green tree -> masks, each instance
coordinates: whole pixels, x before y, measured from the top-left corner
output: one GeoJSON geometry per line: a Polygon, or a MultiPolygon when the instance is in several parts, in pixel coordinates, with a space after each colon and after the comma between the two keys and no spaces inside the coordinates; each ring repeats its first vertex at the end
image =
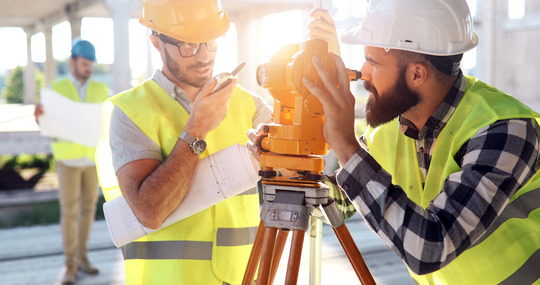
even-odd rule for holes
{"type": "MultiPolygon", "coordinates": [[[[18,66],[11,71],[6,81],[6,85],[3,91],[3,97],[7,103],[24,103],[24,70],[22,66],[18,66]]],[[[39,93],[43,86],[44,79],[43,73],[37,68],[35,68],[36,95],[36,98],[39,98],[39,93]]]]}

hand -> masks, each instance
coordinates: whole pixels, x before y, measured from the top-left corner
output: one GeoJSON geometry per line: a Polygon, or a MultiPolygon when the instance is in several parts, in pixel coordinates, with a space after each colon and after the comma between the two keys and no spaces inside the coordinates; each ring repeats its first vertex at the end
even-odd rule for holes
{"type": "Polygon", "coordinates": [[[310,12],[309,16],[313,19],[309,22],[307,26],[308,30],[308,39],[320,39],[325,40],[328,44],[329,50],[338,55],[340,55],[340,51],[339,42],[336,29],[335,24],[332,18],[327,10],[321,9],[315,9],[310,12]]]}
{"type": "MultiPolygon", "coordinates": [[[[262,150],[259,146],[258,141],[262,134],[263,134],[262,127],[265,124],[261,124],[257,126],[257,129],[250,129],[247,134],[249,139],[248,143],[246,145],[248,149],[256,160],[260,162],[260,155],[262,151],[262,150]]],[[[279,168],[277,169],[273,169],[278,172],[283,176],[287,176],[288,177],[296,175],[298,173],[295,171],[290,170],[283,168],[279,168]]]]}
{"type": "Polygon", "coordinates": [[[198,138],[205,138],[208,132],[216,128],[226,116],[228,111],[228,103],[232,96],[233,91],[237,83],[237,78],[233,78],[231,82],[218,91],[211,93],[217,83],[216,79],[212,78],[205,85],[195,97],[190,115],[185,127],[185,130],[192,135],[198,138]]]}
{"type": "Polygon", "coordinates": [[[251,153],[254,158],[258,161],[260,161],[260,154],[262,151],[259,147],[258,142],[259,138],[263,133],[262,129],[264,124],[259,124],[256,129],[252,129],[248,130],[247,135],[249,139],[249,140],[246,145],[248,149],[251,153]]]}
{"type": "Polygon", "coordinates": [[[41,104],[37,104],[35,107],[34,114],[35,120],[38,125],[39,123],[39,117],[44,114],[43,108],[41,104]]]}
{"type": "Polygon", "coordinates": [[[302,79],[305,86],[321,103],[323,108],[325,119],[323,130],[324,137],[328,143],[334,150],[340,162],[344,164],[360,147],[355,135],[354,127],[355,117],[355,99],[350,90],[348,74],[347,70],[343,62],[339,56],[333,55],[336,63],[338,78],[338,82],[334,82],[318,58],[319,57],[313,57],[312,61],[317,72],[326,90],[319,88],[311,81],[305,77],[302,79]]]}

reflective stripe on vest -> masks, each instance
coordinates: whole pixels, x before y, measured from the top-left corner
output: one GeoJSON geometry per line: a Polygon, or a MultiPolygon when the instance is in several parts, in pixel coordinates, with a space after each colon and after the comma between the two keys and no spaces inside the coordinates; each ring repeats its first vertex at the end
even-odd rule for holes
{"type": "Polygon", "coordinates": [[[133,242],[122,247],[122,250],[124,255],[124,259],[189,259],[196,260],[212,260],[212,248],[213,244],[212,242],[192,241],[187,241],[183,240],[181,241],[166,241],[144,242],[133,242]]]}
{"type": "Polygon", "coordinates": [[[537,250],[519,269],[510,276],[500,283],[498,285],[504,285],[527,284],[532,284],[536,282],[540,282],[540,272],[539,268],[540,260],[540,250],[537,250]]]}
{"type": "MultiPolygon", "coordinates": [[[[94,156],[95,148],[89,147],[79,144],[61,140],[53,140],[51,144],[53,156],[55,160],[78,159],[86,157],[94,161],[94,156]]],[[[58,93],[75,102],[81,102],[80,97],[73,82],[67,77],[51,82],[51,88],[58,93]]],[[[85,100],[86,103],[100,103],[105,101],[108,97],[108,88],[106,84],[96,82],[90,79],[88,82],[87,94],[85,100]]]]}
{"type": "MultiPolygon", "coordinates": [[[[183,259],[212,260],[213,243],[200,241],[155,241],[153,242],[133,242],[123,247],[124,259],[183,259]]],[[[246,228],[218,228],[216,246],[234,246],[249,245],[253,243],[257,231],[257,227],[250,227],[246,228]]]]}
{"type": "MultiPolygon", "coordinates": [[[[126,284],[221,284],[225,281],[234,284],[241,283],[259,221],[259,194],[254,188],[241,194],[226,200],[170,226],[139,239],[125,247],[126,284]]],[[[161,148],[163,157],[167,158],[175,145],[190,115],[183,108],[151,79],[135,88],[111,98],[107,103],[104,113],[104,132],[108,131],[107,125],[114,105],[118,106],[141,130],[161,148]]],[[[255,113],[255,105],[252,95],[237,86],[229,103],[227,116],[216,129],[212,130],[206,137],[207,149],[199,158],[209,155],[236,143],[244,144],[248,141],[247,132],[251,127],[252,119],[255,113]]],[[[97,154],[100,183],[106,182],[106,188],[112,192],[104,192],[107,201],[120,194],[108,152],[108,135],[103,133],[97,154]]]]}
{"type": "Polygon", "coordinates": [[[536,189],[520,196],[515,200],[508,204],[507,206],[500,215],[493,223],[486,232],[480,239],[475,242],[473,246],[475,246],[481,243],[505,222],[513,218],[522,219],[526,219],[530,215],[533,210],[537,209],[540,204],[540,189],[536,189]]]}
{"type": "MultiPolygon", "coordinates": [[[[499,120],[515,118],[538,118],[540,115],[510,96],[467,76],[467,88],[462,100],[449,121],[437,139],[433,149],[432,161],[423,188],[415,148],[415,141],[400,132],[397,120],[374,129],[368,128],[366,136],[370,154],[392,175],[393,183],[401,186],[411,200],[425,209],[436,196],[441,193],[445,179],[449,174],[459,171],[461,167],[454,161],[454,156],[464,144],[468,140],[481,128],[499,120]]],[[[540,269],[535,272],[526,270],[536,259],[536,253],[540,247],[540,187],[540,172],[537,172],[529,181],[512,196],[508,205],[488,230],[475,245],[466,250],[446,266],[435,272],[419,276],[411,272],[414,279],[420,284],[497,284],[508,278],[515,280],[537,280],[540,276],[540,269]],[[521,273],[528,274],[520,277],[521,273]]],[[[531,284],[526,282],[518,284],[531,284]]]]}

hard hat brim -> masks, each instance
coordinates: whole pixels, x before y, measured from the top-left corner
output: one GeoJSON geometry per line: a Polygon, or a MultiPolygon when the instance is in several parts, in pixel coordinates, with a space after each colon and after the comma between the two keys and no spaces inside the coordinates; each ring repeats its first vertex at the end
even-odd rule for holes
{"type": "Polygon", "coordinates": [[[425,54],[441,56],[447,56],[451,55],[460,54],[470,50],[474,48],[478,45],[479,41],[477,34],[473,31],[472,40],[468,46],[463,47],[459,50],[455,51],[450,51],[443,53],[437,51],[423,50],[422,49],[404,46],[384,44],[380,43],[372,42],[370,39],[369,32],[363,30],[362,26],[358,25],[347,30],[342,34],[340,38],[341,42],[346,44],[357,45],[369,46],[382,48],[389,49],[394,49],[403,50],[425,54]]]}

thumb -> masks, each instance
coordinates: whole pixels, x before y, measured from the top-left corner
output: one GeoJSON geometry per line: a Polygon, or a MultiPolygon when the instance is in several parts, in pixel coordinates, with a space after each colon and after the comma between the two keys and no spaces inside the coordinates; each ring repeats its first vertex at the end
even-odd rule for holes
{"type": "Polygon", "coordinates": [[[212,91],[216,85],[217,84],[217,80],[214,78],[209,79],[206,83],[202,88],[197,95],[195,99],[195,101],[198,101],[208,96],[212,91]]]}

